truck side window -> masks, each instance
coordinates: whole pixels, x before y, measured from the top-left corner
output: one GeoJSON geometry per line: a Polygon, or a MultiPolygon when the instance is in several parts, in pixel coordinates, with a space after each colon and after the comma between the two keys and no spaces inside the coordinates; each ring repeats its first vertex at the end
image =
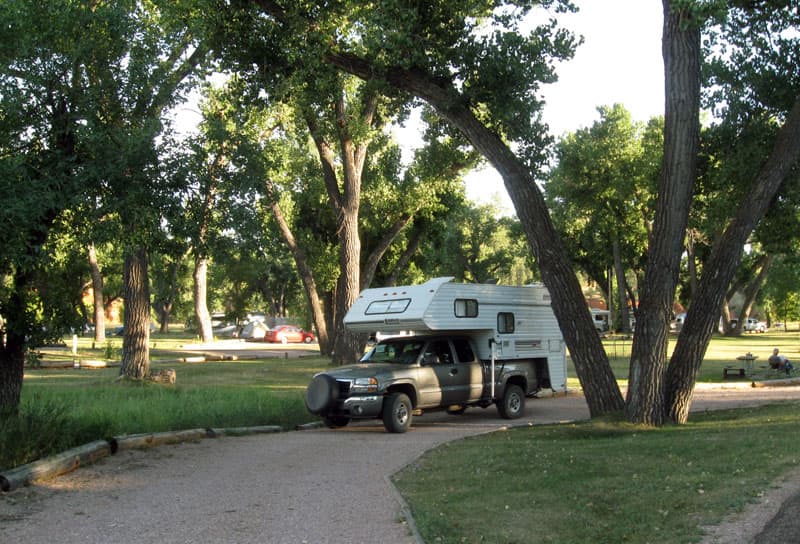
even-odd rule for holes
{"type": "Polygon", "coordinates": [[[515,332],[515,321],[514,314],[509,312],[501,312],[497,314],[497,329],[498,333],[509,334],[515,332]]]}
{"type": "Polygon", "coordinates": [[[453,360],[449,345],[447,341],[435,341],[430,343],[425,351],[424,359],[428,361],[434,360],[441,364],[452,364],[453,360]]]}
{"type": "Polygon", "coordinates": [[[475,358],[473,351],[468,340],[461,338],[453,339],[453,344],[459,361],[464,363],[473,362],[475,358]]]}

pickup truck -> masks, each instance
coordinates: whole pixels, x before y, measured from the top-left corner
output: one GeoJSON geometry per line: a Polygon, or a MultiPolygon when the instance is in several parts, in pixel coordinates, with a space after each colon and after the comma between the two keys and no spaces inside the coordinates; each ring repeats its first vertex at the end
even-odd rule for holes
{"type": "Polygon", "coordinates": [[[495,362],[493,388],[491,363],[477,359],[473,341],[469,336],[438,335],[433,336],[409,336],[388,338],[374,345],[358,364],[339,367],[316,374],[307,388],[305,400],[307,409],[313,414],[321,416],[324,424],[331,428],[346,426],[352,419],[381,419],[387,432],[404,433],[410,427],[413,416],[432,410],[444,410],[458,415],[471,406],[487,407],[495,403],[501,416],[510,419],[521,417],[524,412],[526,397],[532,396],[541,388],[550,387],[546,359],[501,360],[495,362]]]}

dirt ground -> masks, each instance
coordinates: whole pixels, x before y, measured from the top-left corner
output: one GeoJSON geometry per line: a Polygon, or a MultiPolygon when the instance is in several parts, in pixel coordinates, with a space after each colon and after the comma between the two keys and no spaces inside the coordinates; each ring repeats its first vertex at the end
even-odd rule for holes
{"type": "MultiPolygon", "coordinates": [[[[496,431],[509,425],[491,409],[472,409],[458,417],[432,413],[415,419],[414,427],[405,436],[385,433],[379,422],[363,422],[335,431],[325,429],[231,438],[208,439],[197,442],[120,453],[56,479],[0,495],[0,540],[9,542],[86,544],[119,541],[130,543],[187,543],[191,542],[274,543],[420,543],[403,502],[389,481],[391,476],[432,447],[467,436],[496,431]]],[[[767,544],[797,542],[800,531],[800,469],[765,491],[761,501],[709,530],[704,544],[747,543],[767,544]]],[[[800,387],[774,387],[759,389],[732,386],[698,388],[692,410],[699,411],[760,404],[781,400],[800,400],[800,387]]],[[[525,417],[516,424],[531,425],[588,419],[584,397],[576,393],[528,401],[525,417]]]]}

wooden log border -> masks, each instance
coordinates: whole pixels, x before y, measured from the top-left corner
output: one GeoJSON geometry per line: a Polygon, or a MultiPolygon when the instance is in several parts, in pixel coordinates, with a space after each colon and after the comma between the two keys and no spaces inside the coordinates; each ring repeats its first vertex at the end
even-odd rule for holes
{"type": "Polygon", "coordinates": [[[244,427],[194,429],[177,431],[128,435],[95,441],[40,460],[35,461],[0,473],[0,492],[7,493],[24,486],[51,479],[75,470],[83,466],[88,466],[107,456],[115,454],[120,450],[141,449],[163,445],[194,441],[208,438],[284,432],[280,426],[254,426],[244,427]]]}

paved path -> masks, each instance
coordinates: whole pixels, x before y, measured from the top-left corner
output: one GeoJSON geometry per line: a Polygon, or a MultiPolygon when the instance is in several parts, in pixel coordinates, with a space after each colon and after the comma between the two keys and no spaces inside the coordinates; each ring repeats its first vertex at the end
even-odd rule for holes
{"type": "MultiPolygon", "coordinates": [[[[432,414],[417,418],[409,433],[402,435],[385,433],[378,422],[362,422],[334,432],[326,429],[236,438],[209,439],[194,443],[123,452],[46,484],[27,487],[0,497],[0,534],[4,542],[47,543],[199,543],[414,543],[414,537],[403,519],[403,509],[388,478],[429,449],[448,441],[503,428],[508,422],[497,417],[495,408],[469,410],[462,416],[432,414]]],[[[698,390],[693,409],[702,410],[761,403],[768,399],[800,399],[800,388],[698,390]]],[[[573,394],[529,401],[525,417],[514,424],[539,424],[589,418],[583,396],[573,394]]]]}

